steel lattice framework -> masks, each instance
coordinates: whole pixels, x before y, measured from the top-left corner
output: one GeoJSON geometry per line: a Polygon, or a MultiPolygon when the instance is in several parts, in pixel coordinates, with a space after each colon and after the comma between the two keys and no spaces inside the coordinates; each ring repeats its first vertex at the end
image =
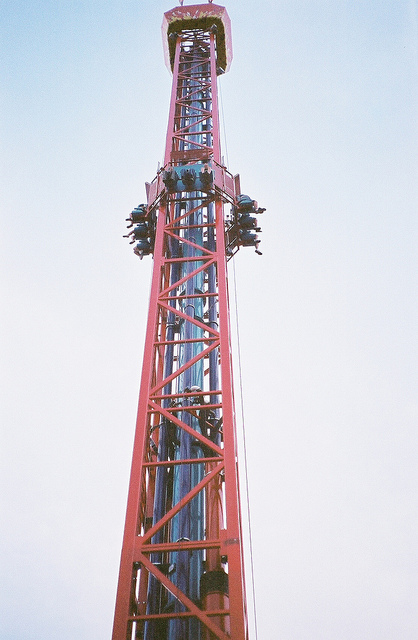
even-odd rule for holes
{"type": "Polygon", "coordinates": [[[231,640],[244,640],[248,637],[244,577],[229,318],[227,261],[241,245],[258,247],[256,220],[248,214],[261,212],[254,201],[239,193],[239,176],[233,177],[223,165],[220,153],[217,77],[230,64],[230,23],[225,8],[211,4],[178,7],[165,14],[163,26],[167,61],[174,73],[164,165],[152,183],[147,185],[147,205],[139,205],[130,216],[130,236],[140,257],[153,253],[154,263],[139,402],[113,633],[113,640],[231,640]],[[226,204],[232,213],[224,214],[226,204]]]}

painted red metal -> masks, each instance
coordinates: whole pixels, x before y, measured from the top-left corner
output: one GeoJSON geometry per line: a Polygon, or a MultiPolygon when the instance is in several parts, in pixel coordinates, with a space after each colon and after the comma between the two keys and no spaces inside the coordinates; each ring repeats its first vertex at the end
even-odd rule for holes
{"type": "Polygon", "coordinates": [[[173,9],[164,16],[163,31],[166,42],[166,57],[173,69],[173,81],[164,164],[156,179],[147,187],[149,219],[156,219],[153,272],[140,393],[112,640],[244,640],[248,638],[237,459],[237,441],[234,403],[227,272],[228,236],[223,206],[236,202],[235,186],[240,184],[222,165],[221,159],[217,87],[220,57],[226,69],[232,58],[229,18],[224,8],[211,3],[173,9]],[[177,176],[188,167],[195,171],[205,167],[212,172],[212,183],[205,189],[169,190],[165,172],[175,170],[177,176]],[[198,532],[186,537],[177,532],[183,517],[193,530],[195,517],[200,521],[198,532]],[[180,491],[182,477],[193,479],[180,491]],[[188,577],[185,584],[179,573],[182,566],[188,577]],[[189,522],[188,512],[195,514],[189,522]]]}

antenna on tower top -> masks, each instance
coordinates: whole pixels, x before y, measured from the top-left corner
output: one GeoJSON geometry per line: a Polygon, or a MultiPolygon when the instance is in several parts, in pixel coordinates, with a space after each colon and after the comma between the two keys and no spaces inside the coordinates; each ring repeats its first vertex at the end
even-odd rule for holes
{"type": "MultiPolygon", "coordinates": [[[[184,0],[179,0],[179,4],[182,6],[183,6],[184,0]]],[[[211,3],[214,1],[212,0],[208,0],[209,3],[211,3]]]]}

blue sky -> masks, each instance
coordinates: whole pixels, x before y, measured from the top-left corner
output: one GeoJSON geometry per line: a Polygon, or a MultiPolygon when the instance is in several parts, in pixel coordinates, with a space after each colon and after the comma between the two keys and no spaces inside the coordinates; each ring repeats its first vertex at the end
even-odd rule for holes
{"type": "MultiPolygon", "coordinates": [[[[418,72],[417,3],[412,0],[283,0],[246,3],[230,0],[225,4],[232,20],[234,55],[231,71],[220,80],[224,120],[223,148],[230,171],[240,173],[242,189],[268,210],[262,217],[262,258],[245,248],[235,257],[259,640],[415,640],[418,635],[417,480],[417,337],[418,72]]],[[[171,80],[163,60],[160,30],[162,16],[174,3],[119,0],[71,2],[4,1],[0,9],[2,60],[1,118],[2,198],[2,432],[3,592],[0,634],[3,640],[89,640],[110,637],[125,509],[148,300],[151,260],[138,261],[123,237],[125,216],[145,197],[144,182],[152,179],[163,156],[171,80]]]]}

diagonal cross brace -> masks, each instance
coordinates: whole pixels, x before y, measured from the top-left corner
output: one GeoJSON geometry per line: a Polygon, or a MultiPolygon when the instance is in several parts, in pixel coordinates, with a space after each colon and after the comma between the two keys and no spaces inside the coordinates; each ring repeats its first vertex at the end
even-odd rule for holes
{"type": "MultiPolygon", "coordinates": [[[[188,280],[192,278],[203,270],[207,269],[208,267],[216,262],[216,259],[212,258],[206,261],[199,267],[179,280],[162,291],[160,293],[161,297],[165,295],[172,290],[178,287],[188,280]]],[[[199,256],[200,260],[206,260],[206,256],[199,256]]]]}
{"type": "MultiPolygon", "coordinates": [[[[215,340],[213,344],[209,346],[183,365],[178,369],[167,377],[161,381],[154,387],[150,391],[150,396],[154,395],[156,392],[181,374],[201,359],[205,357],[215,348],[219,346],[219,340],[215,340]]],[[[167,307],[170,311],[171,309],[168,304],[167,307]]],[[[158,341],[155,345],[158,346],[158,341]]],[[[201,341],[204,342],[204,339],[201,341]]]]}
{"type": "Polygon", "coordinates": [[[200,609],[182,592],[158,569],[140,552],[138,560],[147,570],[173,594],[176,599],[180,602],[213,633],[216,639],[221,640],[231,640],[230,636],[223,631],[215,624],[210,619],[205,612],[200,609]]]}
{"type": "MultiPolygon", "coordinates": [[[[186,314],[173,306],[166,304],[163,300],[159,299],[158,304],[174,314],[182,318],[186,321],[189,321],[197,327],[214,335],[219,336],[219,332],[213,329],[207,325],[186,314]]],[[[205,297],[203,293],[201,297],[205,297]]],[[[205,340],[202,338],[202,342],[205,340]]],[[[185,298],[187,301],[187,296],[185,298]]],[[[167,299],[170,300],[170,298],[167,299]]]]}
{"type": "Polygon", "coordinates": [[[224,462],[222,461],[211,471],[190,491],[174,506],[154,525],[145,533],[141,540],[142,544],[147,543],[155,534],[158,531],[182,509],[187,504],[224,468],[224,462]]]}
{"type": "MultiPolygon", "coordinates": [[[[181,242],[190,246],[203,252],[208,256],[212,256],[214,252],[210,251],[206,248],[191,241],[174,233],[173,231],[168,231],[170,230],[166,229],[165,234],[170,236],[177,240],[179,242],[181,242]]],[[[205,257],[204,253],[203,255],[198,257],[205,257]]]]}
{"type": "MultiPolygon", "coordinates": [[[[222,449],[212,441],[210,440],[175,416],[166,409],[163,408],[158,405],[150,400],[149,405],[155,409],[159,414],[163,416],[168,420],[182,429],[198,440],[213,451],[221,455],[224,453],[222,449]]],[[[176,410],[179,411],[178,407],[176,410]]]]}

